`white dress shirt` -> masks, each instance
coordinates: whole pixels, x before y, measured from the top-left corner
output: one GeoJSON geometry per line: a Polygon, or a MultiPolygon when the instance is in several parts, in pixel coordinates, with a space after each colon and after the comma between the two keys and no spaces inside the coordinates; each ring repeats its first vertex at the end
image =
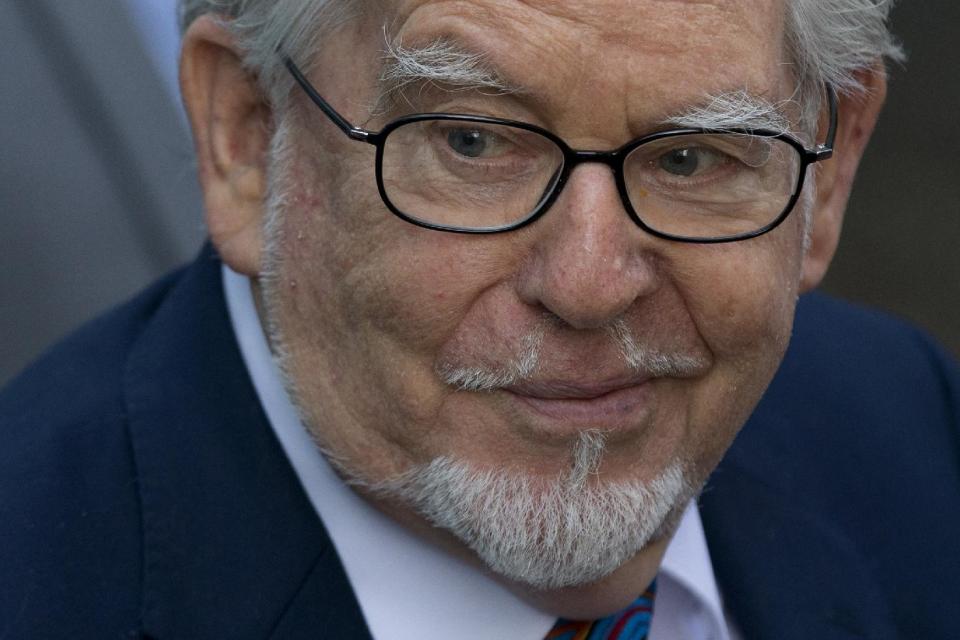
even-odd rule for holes
{"type": "MultiPolygon", "coordinates": [[[[309,499],[324,524],[337,551],[374,640],[492,640],[542,640],[556,621],[554,617],[525,603],[493,579],[417,537],[368,504],[341,481],[312,442],[286,392],[259,322],[248,279],[224,267],[223,274],[228,310],[240,350],[266,414],[309,499]]],[[[728,628],[697,509],[691,504],[666,552],[657,581],[658,590],[649,640],[736,640],[728,628]]]]}

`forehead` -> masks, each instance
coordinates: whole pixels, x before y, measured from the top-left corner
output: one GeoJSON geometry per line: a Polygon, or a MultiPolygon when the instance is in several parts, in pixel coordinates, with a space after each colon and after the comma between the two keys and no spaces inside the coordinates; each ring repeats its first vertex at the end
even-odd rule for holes
{"type": "Polygon", "coordinates": [[[775,0],[512,0],[409,0],[397,3],[393,34],[407,46],[425,45],[442,37],[482,54],[487,62],[514,84],[533,93],[555,94],[564,88],[577,87],[580,94],[604,95],[605,100],[622,94],[670,108],[703,94],[745,89],[756,95],[774,94],[784,89],[783,40],[783,4],[775,0]]]}

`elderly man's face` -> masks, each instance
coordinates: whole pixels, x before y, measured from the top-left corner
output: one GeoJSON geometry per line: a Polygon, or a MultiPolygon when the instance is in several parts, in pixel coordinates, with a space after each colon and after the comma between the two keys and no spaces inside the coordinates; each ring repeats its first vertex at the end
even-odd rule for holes
{"type": "MultiPolygon", "coordinates": [[[[679,468],[696,488],[713,469],[767,386],[786,348],[802,269],[803,215],[799,210],[775,231],[753,240],[717,245],[682,244],[653,237],[636,226],[625,213],[608,166],[581,164],[547,214],[530,226],[505,234],[471,236],[425,230],[402,221],[386,210],[375,189],[373,147],[348,140],[299,96],[284,161],[277,163],[274,189],[283,192],[267,253],[273,270],[263,287],[295,396],[318,440],[344,470],[374,484],[442,458],[476,471],[496,470],[525,480],[533,494],[561,482],[603,491],[603,486],[659,482],[679,468]],[[570,478],[577,442],[606,440],[605,454],[589,459],[590,475],[570,478]],[[451,382],[485,375],[493,390],[462,390],[451,382]]],[[[675,2],[606,0],[564,1],[473,0],[405,2],[386,19],[391,38],[412,49],[443,39],[484,55],[487,64],[521,90],[509,95],[418,89],[372,119],[368,116],[383,50],[383,15],[327,39],[311,79],[328,100],[350,119],[371,129],[412,110],[477,114],[532,122],[554,131],[577,149],[609,149],[661,127],[662,120],[717,93],[744,90],[773,102],[790,99],[795,87],[783,58],[782,6],[762,1],[675,2]]],[[[385,501],[385,508],[415,526],[421,519],[404,506],[385,501]]],[[[690,492],[676,489],[667,498],[684,501],[690,492]]]]}

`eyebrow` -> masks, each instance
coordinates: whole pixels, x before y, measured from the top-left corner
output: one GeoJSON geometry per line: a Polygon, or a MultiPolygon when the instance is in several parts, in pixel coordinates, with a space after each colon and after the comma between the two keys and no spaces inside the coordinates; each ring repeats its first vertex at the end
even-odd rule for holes
{"type": "Polygon", "coordinates": [[[506,80],[487,63],[483,54],[472,52],[452,40],[440,38],[424,46],[407,47],[400,43],[391,43],[387,38],[378,85],[378,94],[372,110],[376,113],[383,112],[402,100],[411,101],[411,90],[420,93],[431,88],[452,92],[459,91],[478,91],[490,95],[502,95],[518,93],[520,88],[506,80]]]}
{"type": "MultiPolygon", "coordinates": [[[[378,91],[371,112],[375,114],[387,112],[401,102],[412,105],[415,97],[430,89],[438,89],[449,92],[476,91],[489,95],[505,95],[523,93],[521,88],[507,80],[487,63],[484,54],[469,50],[451,39],[439,38],[426,45],[407,47],[400,42],[392,43],[385,32],[385,44],[382,69],[378,81],[378,91]]],[[[798,108],[796,102],[788,99],[775,103],[744,90],[737,90],[709,95],[699,104],[682,110],[662,120],[661,125],[676,128],[723,130],[765,130],[777,133],[795,133],[788,112],[789,107],[798,108]]]]}
{"type": "Polygon", "coordinates": [[[701,104],[683,110],[663,120],[661,124],[673,127],[718,130],[767,130],[777,134],[794,133],[792,122],[788,112],[792,107],[795,111],[800,108],[794,100],[785,100],[775,103],[761,97],[751,94],[746,89],[709,95],[701,104]]]}

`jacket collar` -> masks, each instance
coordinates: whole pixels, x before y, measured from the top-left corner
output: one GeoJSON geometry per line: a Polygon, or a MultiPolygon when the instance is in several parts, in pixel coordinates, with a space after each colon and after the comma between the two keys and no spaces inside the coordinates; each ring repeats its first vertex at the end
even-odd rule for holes
{"type": "Polygon", "coordinates": [[[208,246],[155,311],[132,350],[125,370],[125,397],[142,502],[144,553],[144,631],[154,638],[292,638],[336,628],[338,637],[370,637],[339,560],[266,420],[239,353],[226,312],[220,277],[220,262],[208,246]]]}

